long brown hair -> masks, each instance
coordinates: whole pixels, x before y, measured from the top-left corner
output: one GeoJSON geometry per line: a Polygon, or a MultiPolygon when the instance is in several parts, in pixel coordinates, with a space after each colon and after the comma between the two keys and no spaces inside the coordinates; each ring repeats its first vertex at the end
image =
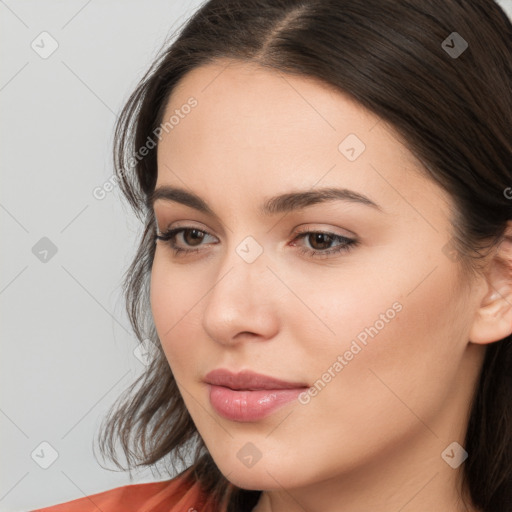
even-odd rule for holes
{"type": "MultiPolygon", "coordinates": [[[[149,304],[149,280],[155,248],[155,219],[148,201],[157,180],[156,149],[139,159],[137,151],[155,137],[171,92],[188,71],[222,57],[250,62],[292,74],[319,79],[343,92],[393,126],[411,152],[424,164],[426,174],[451,194],[456,206],[452,221],[454,247],[460,255],[460,267],[465,273],[476,272],[483,249],[496,248],[503,236],[507,221],[512,218],[512,202],[504,191],[512,185],[512,24],[501,8],[493,0],[213,0],[206,2],[180,29],[174,41],[164,49],[140,82],[123,109],[116,128],[114,162],[120,188],[144,226],[136,255],[123,282],[129,317],[138,340],[152,340],[152,357],[146,372],[130,386],[111,409],[100,442],[101,451],[121,467],[115,453],[114,441],[118,438],[130,468],[191,459],[191,475],[214,497],[229,504],[228,510],[251,510],[261,492],[235,488],[220,472],[205,447],[184,404],[155,331],[149,304]]],[[[512,508],[512,338],[508,337],[487,346],[485,359],[471,409],[465,444],[469,457],[463,467],[463,479],[473,504],[485,512],[510,512],[512,508]]]]}

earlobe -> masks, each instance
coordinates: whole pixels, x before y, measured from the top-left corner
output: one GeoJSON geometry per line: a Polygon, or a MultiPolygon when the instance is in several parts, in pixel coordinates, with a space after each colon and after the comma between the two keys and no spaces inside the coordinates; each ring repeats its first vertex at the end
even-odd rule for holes
{"type": "Polygon", "coordinates": [[[510,236],[511,226],[510,223],[503,239],[490,258],[485,274],[487,282],[487,292],[483,297],[476,312],[469,336],[469,341],[478,344],[486,344],[501,340],[512,334],[512,240],[510,236]]]}

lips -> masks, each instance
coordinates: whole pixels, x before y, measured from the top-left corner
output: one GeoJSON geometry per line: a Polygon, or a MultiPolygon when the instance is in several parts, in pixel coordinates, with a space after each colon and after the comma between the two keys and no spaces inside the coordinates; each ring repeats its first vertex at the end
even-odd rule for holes
{"type": "Polygon", "coordinates": [[[297,398],[299,394],[309,387],[305,382],[290,382],[246,370],[236,374],[224,369],[218,369],[210,372],[205,376],[204,381],[209,385],[209,398],[212,406],[218,414],[231,421],[248,422],[257,421],[264,418],[281,407],[297,398]]]}

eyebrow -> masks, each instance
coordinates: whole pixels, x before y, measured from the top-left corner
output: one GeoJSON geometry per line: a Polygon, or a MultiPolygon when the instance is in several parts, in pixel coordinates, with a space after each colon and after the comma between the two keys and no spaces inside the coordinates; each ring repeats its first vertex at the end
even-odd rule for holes
{"type": "MultiPolygon", "coordinates": [[[[376,203],[367,197],[357,192],[343,188],[334,188],[330,187],[306,191],[294,191],[269,198],[261,205],[259,210],[262,215],[267,216],[301,210],[316,204],[338,200],[348,201],[365,205],[383,212],[382,208],[376,203]]],[[[148,199],[148,205],[153,208],[154,204],[157,200],[163,200],[176,202],[192,208],[211,216],[218,217],[215,213],[202,198],[193,193],[181,188],[168,186],[160,186],[154,190],[148,199]]]]}

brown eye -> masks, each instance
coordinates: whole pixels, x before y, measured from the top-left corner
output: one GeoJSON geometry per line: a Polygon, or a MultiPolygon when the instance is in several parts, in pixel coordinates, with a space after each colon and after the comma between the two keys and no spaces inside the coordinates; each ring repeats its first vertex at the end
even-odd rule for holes
{"type": "Polygon", "coordinates": [[[187,229],[182,232],[183,239],[184,239],[187,245],[191,246],[200,245],[200,244],[204,238],[205,233],[204,232],[197,229],[187,229]]]}
{"type": "Polygon", "coordinates": [[[163,241],[173,250],[175,255],[185,255],[198,252],[201,250],[200,248],[205,237],[214,237],[205,231],[195,228],[178,227],[178,228],[171,229],[159,235],[155,235],[155,239],[163,241]],[[184,247],[180,246],[179,244],[183,245],[184,247]]]}
{"type": "Polygon", "coordinates": [[[320,233],[309,233],[307,236],[308,241],[310,242],[310,246],[315,250],[323,250],[328,249],[330,245],[333,241],[334,237],[326,233],[318,232],[320,233]]]}
{"type": "Polygon", "coordinates": [[[298,241],[306,241],[305,247],[299,246],[299,252],[306,255],[321,258],[325,258],[350,250],[358,245],[359,241],[355,239],[351,239],[344,236],[329,232],[317,231],[305,231],[298,234],[294,241],[291,245],[296,246],[298,241]],[[331,245],[336,242],[338,243],[335,245],[331,245]]]}

